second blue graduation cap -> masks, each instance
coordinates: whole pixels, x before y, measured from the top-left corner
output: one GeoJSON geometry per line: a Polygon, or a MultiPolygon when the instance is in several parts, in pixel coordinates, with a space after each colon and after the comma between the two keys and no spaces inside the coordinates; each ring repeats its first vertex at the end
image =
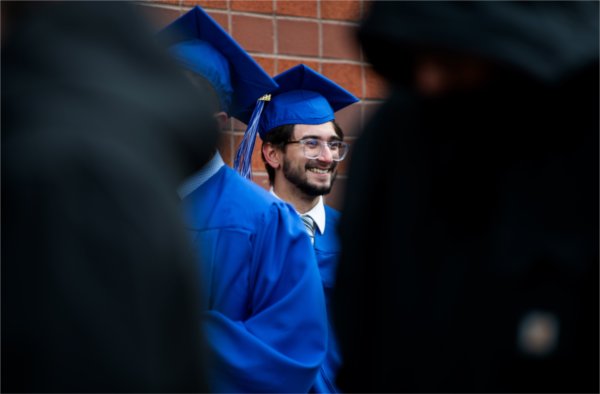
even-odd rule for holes
{"type": "Polygon", "coordinates": [[[230,115],[237,117],[243,110],[255,105],[257,99],[277,88],[277,84],[252,58],[247,52],[205,12],[200,7],[196,6],[166,27],[158,34],[158,38],[169,47],[171,53],[182,66],[206,78],[211,84],[219,97],[222,109],[230,115]]]}
{"type": "Polygon", "coordinates": [[[305,65],[301,64],[280,74],[274,78],[279,87],[271,93],[270,101],[265,103],[259,102],[256,106],[265,106],[259,119],[254,105],[239,115],[239,119],[249,125],[241,145],[237,152],[234,167],[244,176],[248,177],[250,173],[248,167],[256,133],[262,138],[271,130],[279,126],[291,124],[308,124],[313,125],[325,123],[335,119],[334,113],[343,108],[360,100],[355,96],[331,80],[313,70],[305,65]]]}

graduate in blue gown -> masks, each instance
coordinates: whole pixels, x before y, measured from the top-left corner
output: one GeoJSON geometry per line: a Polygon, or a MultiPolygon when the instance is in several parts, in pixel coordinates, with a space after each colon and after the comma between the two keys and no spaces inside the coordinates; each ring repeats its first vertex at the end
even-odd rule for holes
{"type": "MultiPolygon", "coordinates": [[[[280,87],[271,94],[270,101],[266,102],[259,120],[251,122],[244,139],[254,141],[257,132],[263,141],[262,154],[272,187],[270,192],[279,198],[292,204],[301,216],[313,244],[327,303],[333,291],[336,270],[340,249],[337,234],[339,212],[323,203],[323,196],[329,193],[336,177],[338,164],[345,158],[349,147],[343,141],[343,132],[335,120],[334,112],[358,101],[358,99],[338,85],[304,65],[298,65],[274,78],[280,87]]],[[[336,340],[330,324],[327,356],[312,387],[310,392],[340,392],[335,383],[336,374],[341,362],[336,340]]],[[[242,174],[249,174],[251,149],[246,149],[243,141],[239,152],[236,167],[242,174]]]]}
{"type": "MultiPolygon", "coordinates": [[[[183,184],[179,190],[184,206],[186,219],[199,255],[206,302],[205,327],[211,353],[209,376],[213,392],[308,392],[325,357],[327,346],[327,319],[321,282],[315,258],[310,252],[311,245],[301,221],[292,207],[241,176],[224,164],[218,152],[202,169],[183,184]]],[[[160,35],[172,41],[170,47],[173,55],[191,74],[192,81],[199,86],[214,90],[217,105],[216,116],[222,118],[224,113],[234,115],[277,86],[269,76],[202,10],[196,7],[167,27],[160,35]]]]}

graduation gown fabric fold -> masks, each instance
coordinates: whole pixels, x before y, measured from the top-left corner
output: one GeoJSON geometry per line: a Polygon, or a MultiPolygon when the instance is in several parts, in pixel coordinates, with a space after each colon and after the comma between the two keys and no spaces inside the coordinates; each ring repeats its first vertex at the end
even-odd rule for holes
{"type": "Polygon", "coordinates": [[[307,392],[313,382],[325,355],[327,344],[327,321],[320,277],[310,243],[300,219],[291,206],[277,199],[253,183],[242,178],[228,166],[223,166],[215,175],[184,199],[185,216],[200,254],[206,301],[205,327],[212,356],[212,368],[209,375],[215,392],[307,392]]]}
{"type": "Polygon", "coordinates": [[[326,229],[325,233],[316,232],[314,248],[321,277],[328,314],[329,330],[327,355],[320,369],[315,382],[311,389],[311,392],[324,393],[330,393],[341,392],[335,383],[336,375],[341,364],[341,358],[336,338],[333,329],[330,308],[330,304],[335,282],[335,278],[340,249],[339,241],[337,233],[337,228],[340,214],[337,210],[325,205],[326,229]]]}

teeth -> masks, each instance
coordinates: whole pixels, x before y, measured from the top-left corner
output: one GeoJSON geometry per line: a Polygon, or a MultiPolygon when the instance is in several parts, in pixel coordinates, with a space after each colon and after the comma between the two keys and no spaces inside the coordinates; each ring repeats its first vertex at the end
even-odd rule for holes
{"type": "Polygon", "coordinates": [[[313,168],[309,169],[309,171],[314,172],[320,174],[325,174],[329,173],[329,170],[324,170],[316,168],[313,168]]]}

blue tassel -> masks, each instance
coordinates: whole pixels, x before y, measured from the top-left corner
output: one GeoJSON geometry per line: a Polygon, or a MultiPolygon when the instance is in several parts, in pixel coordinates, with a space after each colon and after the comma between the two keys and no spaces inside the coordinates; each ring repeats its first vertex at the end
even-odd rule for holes
{"type": "Polygon", "coordinates": [[[242,177],[251,180],[252,178],[252,155],[254,148],[259,125],[259,121],[266,101],[270,101],[270,95],[265,95],[259,99],[248,124],[248,127],[245,133],[242,141],[236,153],[236,156],[234,162],[234,167],[242,177]]]}

